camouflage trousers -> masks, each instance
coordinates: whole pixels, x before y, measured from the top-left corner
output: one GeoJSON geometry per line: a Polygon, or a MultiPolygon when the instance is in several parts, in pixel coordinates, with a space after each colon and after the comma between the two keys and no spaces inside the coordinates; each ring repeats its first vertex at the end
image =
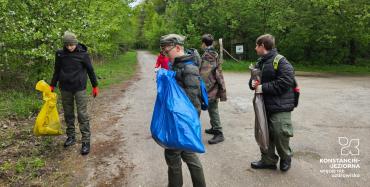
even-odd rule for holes
{"type": "Polygon", "coordinates": [[[90,141],[90,135],[91,137],[89,119],[87,108],[88,101],[88,97],[86,94],[86,90],[81,90],[83,91],[71,92],[65,91],[61,91],[63,110],[64,108],[64,115],[65,121],[67,126],[66,133],[68,137],[75,137],[75,102],[76,104],[78,121],[79,123],[80,130],[82,137],[82,142],[89,143],[90,141]]]}
{"type": "Polygon", "coordinates": [[[217,99],[213,100],[209,100],[208,113],[209,113],[210,121],[211,126],[213,130],[216,130],[222,132],[222,128],[219,113],[218,106],[219,100],[217,99]]]}
{"type": "Polygon", "coordinates": [[[276,164],[279,159],[285,159],[292,156],[292,151],[289,144],[290,137],[293,137],[293,129],[291,119],[291,112],[280,112],[267,114],[269,131],[269,139],[270,137],[269,146],[267,152],[261,152],[262,161],[267,164],[276,164]],[[279,156],[279,158],[275,153],[275,147],[279,156]]]}

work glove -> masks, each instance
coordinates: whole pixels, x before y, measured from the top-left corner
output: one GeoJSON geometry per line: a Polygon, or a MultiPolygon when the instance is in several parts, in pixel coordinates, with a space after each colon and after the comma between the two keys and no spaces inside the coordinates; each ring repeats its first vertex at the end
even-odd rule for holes
{"type": "Polygon", "coordinates": [[[300,92],[300,88],[298,87],[296,87],[292,90],[295,90],[293,91],[299,93],[300,92]]]}
{"type": "Polygon", "coordinates": [[[260,94],[264,93],[262,91],[262,85],[257,85],[257,87],[255,89],[255,93],[260,94]]]}
{"type": "Polygon", "coordinates": [[[51,93],[52,92],[54,92],[54,86],[50,86],[51,93]]]}
{"type": "Polygon", "coordinates": [[[97,96],[98,96],[98,91],[99,93],[98,88],[99,87],[93,87],[92,93],[94,98],[97,96]]]}
{"type": "Polygon", "coordinates": [[[257,80],[252,80],[252,86],[255,90],[256,88],[259,84],[259,81],[257,80]]]}

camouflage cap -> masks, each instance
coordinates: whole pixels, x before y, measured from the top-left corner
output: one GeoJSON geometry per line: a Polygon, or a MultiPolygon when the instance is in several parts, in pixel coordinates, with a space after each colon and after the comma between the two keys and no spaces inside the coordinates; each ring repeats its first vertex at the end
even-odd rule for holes
{"type": "Polygon", "coordinates": [[[160,46],[172,45],[176,45],[176,44],[180,45],[184,45],[185,36],[180,35],[176,34],[170,34],[162,36],[161,35],[160,42],[160,46]]]}

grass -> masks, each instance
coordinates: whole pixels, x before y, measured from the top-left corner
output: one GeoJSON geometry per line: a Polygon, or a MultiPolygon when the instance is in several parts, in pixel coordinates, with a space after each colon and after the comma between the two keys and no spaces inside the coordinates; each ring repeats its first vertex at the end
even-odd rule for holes
{"type": "Polygon", "coordinates": [[[95,68],[96,74],[98,76],[99,88],[103,89],[113,84],[119,83],[123,81],[128,79],[134,75],[136,68],[136,52],[128,52],[124,55],[119,56],[118,58],[109,60],[109,63],[107,63],[99,65],[95,68]]]}
{"type": "MultiPolygon", "coordinates": [[[[42,95],[38,91],[34,90],[27,90],[23,91],[13,90],[0,91],[0,120],[6,118],[12,117],[19,118],[26,118],[36,113],[41,108],[42,104],[42,95]]],[[[136,66],[136,52],[130,51],[122,55],[121,55],[116,58],[107,60],[103,63],[94,66],[95,70],[98,79],[99,85],[99,89],[104,89],[113,84],[129,79],[135,72],[136,66]]],[[[90,95],[91,91],[91,87],[89,82],[89,86],[87,86],[87,90],[90,95]]],[[[60,95],[58,91],[57,90],[57,94],[60,95]]]]}
{"type": "Polygon", "coordinates": [[[237,62],[229,60],[225,60],[223,64],[222,63],[222,68],[224,71],[239,72],[249,72],[249,66],[251,63],[255,63],[256,62],[248,61],[243,61],[237,62]]]}
{"type": "Polygon", "coordinates": [[[310,72],[329,73],[337,74],[350,75],[370,75],[370,65],[362,65],[362,64],[357,66],[351,65],[342,64],[338,65],[308,65],[296,63],[292,65],[294,66],[296,71],[310,72]]]}
{"type": "Polygon", "coordinates": [[[30,130],[32,124],[25,126],[18,124],[16,128],[8,128],[7,131],[0,131],[0,139],[1,141],[5,140],[6,143],[1,145],[0,174],[0,186],[7,184],[17,186],[23,186],[27,180],[31,180],[44,174],[48,170],[45,167],[53,168],[53,163],[47,164],[47,161],[58,159],[60,159],[60,153],[62,150],[59,141],[52,141],[52,137],[36,137],[32,135],[30,130]]]}
{"type": "Polygon", "coordinates": [[[25,172],[26,171],[29,173],[33,173],[39,169],[45,166],[45,162],[42,158],[36,157],[23,157],[19,159],[18,160],[15,164],[15,169],[16,173],[20,174],[25,172]]]}
{"type": "MultiPolygon", "coordinates": [[[[355,66],[353,65],[340,64],[336,65],[329,65],[331,64],[323,65],[319,65],[313,64],[313,65],[305,63],[292,63],[295,69],[295,71],[312,72],[325,73],[330,73],[344,75],[370,75],[370,63],[362,61],[362,62],[355,66]]],[[[250,70],[248,68],[251,63],[255,63],[256,62],[249,61],[245,61],[237,62],[229,60],[225,60],[225,61],[222,66],[224,71],[239,72],[246,72],[250,70]]]]}
{"type": "Polygon", "coordinates": [[[23,118],[27,117],[31,115],[41,107],[42,102],[36,90],[32,92],[33,91],[26,91],[22,92],[17,90],[6,90],[8,91],[0,92],[0,119],[3,118],[8,117],[15,116],[23,118]]]}

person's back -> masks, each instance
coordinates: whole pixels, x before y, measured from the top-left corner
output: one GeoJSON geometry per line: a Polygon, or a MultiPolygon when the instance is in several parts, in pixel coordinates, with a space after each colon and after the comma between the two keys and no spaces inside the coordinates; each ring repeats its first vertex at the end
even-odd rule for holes
{"type": "Polygon", "coordinates": [[[200,73],[202,77],[206,84],[208,95],[210,98],[215,99],[217,95],[218,89],[217,78],[216,80],[215,72],[219,65],[218,54],[214,49],[213,46],[206,46],[208,47],[204,47],[204,53],[202,56],[202,62],[200,70],[200,73]]]}
{"type": "Polygon", "coordinates": [[[194,64],[194,56],[190,55],[186,55],[181,57],[175,58],[173,65],[173,69],[172,70],[176,72],[176,79],[178,83],[184,90],[187,95],[199,113],[200,113],[201,109],[201,103],[200,98],[201,96],[199,75],[199,71],[198,67],[194,64]]]}

